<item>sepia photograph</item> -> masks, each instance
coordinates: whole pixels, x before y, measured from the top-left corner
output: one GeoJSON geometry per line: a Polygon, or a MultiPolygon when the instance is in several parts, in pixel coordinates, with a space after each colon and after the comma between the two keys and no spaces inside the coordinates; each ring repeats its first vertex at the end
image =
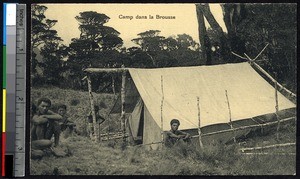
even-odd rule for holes
{"type": "Polygon", "coordinates": [[[143,4],[121,3],[61,3],[31,4],[30,101],[30,175],[191,175],[203,176],[276,175],[296,175],[296,147],[297,35],[297,4],[289,3],[152,3],[143,4]]]}

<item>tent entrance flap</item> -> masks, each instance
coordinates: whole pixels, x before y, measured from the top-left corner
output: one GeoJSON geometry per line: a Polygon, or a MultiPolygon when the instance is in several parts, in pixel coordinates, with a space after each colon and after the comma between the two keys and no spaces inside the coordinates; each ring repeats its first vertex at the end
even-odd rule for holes
{"type": "Polygon", "coordinates": [[[143,135],[144,121],[144,117],[143,113],[144,111],[144,107],[143,103],[141,99],[139,99],[134,109],[128,119],[128,122],[130,130],[133,140],[141,140],[143,135]]]}
{"type": "MultiPolygon", "coordinates": [[[[125,113],[132,113],[140,97],[140,95],[132,79],[131,78],[127,78],[126,82],[125,91],[125,113]]],[[[121,113],[121,100],[120,95],[119,95],[112,108],[109,114],[116,114],[121,113]]]]}

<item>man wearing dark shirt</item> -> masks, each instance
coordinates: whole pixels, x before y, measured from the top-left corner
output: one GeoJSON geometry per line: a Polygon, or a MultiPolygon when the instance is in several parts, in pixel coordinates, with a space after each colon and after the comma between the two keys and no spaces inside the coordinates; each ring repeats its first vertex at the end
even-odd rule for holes
{"type": "Polygon", "coordinates": [[[180,141],[189,142],[190,140],[190,134],[186,133],[187,132],[183,132],[179,130],[178,129],[178,128],[180,124],[179,120],[175,119],[172,119],[170,123],[171,127],[171,130],[167,132],[166,131],[165,144],[166,146],[170,147],[174,145],[180,141]]]}

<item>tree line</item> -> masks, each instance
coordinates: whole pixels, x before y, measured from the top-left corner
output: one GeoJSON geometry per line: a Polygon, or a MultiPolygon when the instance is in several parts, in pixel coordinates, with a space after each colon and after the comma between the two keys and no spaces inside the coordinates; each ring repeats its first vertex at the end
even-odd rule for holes
{"type": "MultiPolygon", "coordinates": [[[[44,14],[48,7],[41,5],[32,5],[32,27],[31,46],[32,50],[31,59],[31,82],[32,86],[50,85],[81,90],[86,90],[87,86],[82,79],[86,75],[82,69],[90,67],[99,67],[104,68],[113,67],[118,68],[122,66],[142,68],[151,68],[185,66],[208,65],[245,61],[232,55],[231,51],[242,55],[246,53],[252,57],[257,55],[266,43],[270,44],[266,52],[261,55],[259,64],[272,75],[277,77],[278,81],[282,83],[292,90],[296,91],[296,37],[297,31],[296,6],[292,4],[233,4],[229,3],[221,4],[225,23],[228,33],[224,32],[211,14],[208,3],[196,4],[197,15],[199,26],[200,44],[196,43],[194,39],[188,34],[179,34],[175,36],[167,37],[161,36],[159,30],[151,29],[140,33],[132,40],[137,46],[127,48],[123,46],[123,40],[119,37],[120,33],[115,29],[106,25],[110,18],[106,15],[98,12],[90,11],[81,12],[74,18],[77,20],[80,33],[79,37],[74,37],[68,46],[64,45],[62,40],[54,29],[57,20],[48,19],[44,14]],[[205,27],[204,18],[209,22],[210,27],[205,27]]],[[[93,88],[99,92],[113,92],[111,82],[118,86],[119,77],[102,74],[93,76],[93,88]]]]}

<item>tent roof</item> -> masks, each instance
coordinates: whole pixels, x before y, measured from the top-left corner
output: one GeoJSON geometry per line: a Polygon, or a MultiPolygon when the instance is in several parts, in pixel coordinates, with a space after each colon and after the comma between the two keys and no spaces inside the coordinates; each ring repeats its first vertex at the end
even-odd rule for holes
{"type": "MultiPolygon", "coordinates": [[[[174,117],[181,121],[180,129],[198,128],[198,116],[197,97],[200,97],[200,107],[201,127],[221,123],[229,123],[229,112],[225,92],[227,90],[231,111],[232,121],[244,119],[275,112],[275,89],[267,82],[246,62],[245,63],[227,64],[210,66],[188,67],[165,68],[153,69],[129,69],[129,72],[146,106],[156,123],[160,126],[161,122],[161,102],[162,98],[161,79],[161,75],[163,78],[163,90],[164,94],[163,113],[163,130],[170,130],[170,122],[174,117]]],[[[296,106],[282,95],[278,93],[279,110],[296,107],[296,106]]]]}

